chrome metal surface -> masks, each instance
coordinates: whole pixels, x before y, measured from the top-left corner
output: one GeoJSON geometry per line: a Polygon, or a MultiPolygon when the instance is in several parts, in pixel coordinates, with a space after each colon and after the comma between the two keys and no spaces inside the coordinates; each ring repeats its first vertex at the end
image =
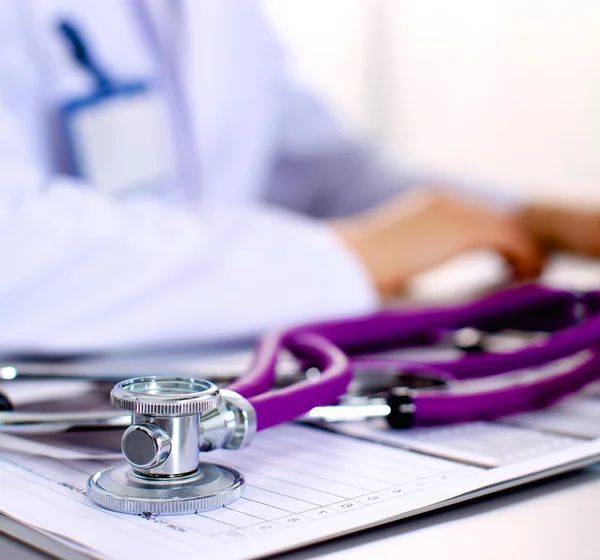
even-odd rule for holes
{"type": "Polygon", "coordinates": [[[375,418],[385,418],[391,413],[391,408],[387,403],[386,399],[361,399],[354,399],[351,404],[345,404],[330,406],[315,407],[308,413],[300,418],[305,421],[342,422],[357,422],[375,418]]]}
{"type": "Polygon", "coordinates": [[[256,413],[251,403],[239,394],[228,390],[221,390],[222,401],[219,407],[200,416],[200,423],[204,432],[203,441],[200,446],[201,451],[208,451],[219,448],[230,449],[239,449],[248,445],[256,432],[256,413]]]}
{"type": "MultiPolygon", "coordinates": [[[[17,362],[13,364],[0,365],[0,381],[21,380],[77,380],[97,382],[115,382],[132,377],[151,374],[151,368],[139,366],[131,366],[93,365],[73,363],[66,364],[44,363],[23,363],[17,362]]],[[[176,376],[195,375],[202,377],[208,372],[201,368],[175,366],[171,367],[167,366],[155,372],[159,376],[176,376]]],[[[222,382],[234,381],[240,374],[221,373],[211,377],[211,380],[222,382]]]]}
{"type": "Polygon", "coordinates": [[[156,425],[139,423],[130,426],[123,435],[121,446],[122,451],[126,459],[133,468],[138,471],[149,470],[164,464],[171,452],[171,441],[167,433],[156,425]]]}
{"type": "Polygon", "coordinates": [[[208,411],[217,408],[221,399],[219,390],[215,384],[209,381],[182,377],[158,377],[149,376],[125,380],[117,384],[111,392],[111,403],[116,407],[137,414],[144,414],[150,416],[171,416],[190,415],[208,411]]]}
{"type": "Polygon", "coordinates": [[[7,433],[54,433],[61,432],[71,429],[96,429],[125,428],[131,424],[131,414],[114,411],[88,411],[84,412],[45,413],[27,412],[0,412],[0,432],[7,433]]]}
{"type": "Polygon", "coordinates": [[[245,443],[255,428],[254,410],[247,401],[235,393],[227,392],[225,402],[217,387],[210,382],[191,378],[159,378],[146,377],[123,381],[116,385],[111,394],[113,405],[133,411],[132,424],[123,434],[122,449],[129,465],[104,469],[90,478],[88,483],[89,497],[96,503],[108,509],[128,513],[185,513],[216,508],[232,502],[241,495],[244,479],[238,472],[227,467],[199,462],[200,450],[204,445],[203,414],[212,413],[223,420],[216,422],[221,443],[239,447],[245,443]]]}
{"type": "Polygon", "coordinates": [[[189,378],[148,377],[126,380],[117,384],[111,392],[111,401],[114,406],[133,411],[131,427],[123,435],[122,448],[126,458],[140,478],[184,476],[197,471],[199,462],[199,449],[202,444],[199,413],[216,409],[221,403],[221,395],[218,388],[211,382],[189,378]]]}
{"type": "MultiPolygon", "coordinates": [[[[177,363],[166,361],[163,366],[157,368],[152,364],[144,362],[71,362],[67,363],[18,361],[9,363],[0,364],[0,381],[13,380],[63,379],[108,382],[115,383],[124,379],[157,374],[163,376],[205,378],[222,383],[231,382],[244,374],[246,369],[246,362],[207,359],[206,361],[197,361],[177,363]]],[[[292,367],[288,363],[286,368],[292,367]]]]}
{"type": "Polygon", "coordinates": [[[200,462],[198,470],[190,475],[173,479],[145,477],[135,474],[128,465],[107,468],[93,475],[88,482],[88,495],[96,504],[111,510],[126,513],[184,514],[213,509],[230,504],[242,495],[245,482],[243,476],[238,472],[228,467],[200,462]]]}
{"type": "Polygon", "coordinates": [[[193,415],[173,417],[154,417],[147,415],[134,415],[132,427],[139,426],[151,426],[155,429],[167,435],[170,447],[170,453],[164,461],[145,468],[132,465],[136,471],[151,476],[166,476],[183,475],[197,470],[200,459],[199,454],[199,446],[201,442],[201,430],[197,414],[193,415]]]}

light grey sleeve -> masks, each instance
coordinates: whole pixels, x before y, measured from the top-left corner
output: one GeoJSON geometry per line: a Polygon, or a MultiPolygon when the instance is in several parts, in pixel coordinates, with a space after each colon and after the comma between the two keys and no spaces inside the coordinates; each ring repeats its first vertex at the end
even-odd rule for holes
{"type": "Polygon", "coordinates": [[[510,208],[519,204],[518,200],[506,193],[501,185],[493,185],[476,179],[451,177],[386,162],[374,149],[354,138],[344,130],[315,96],[298,89],[290,89],[286,93],[281,122],[280,141],[265,194],[266,201],[316,218],[331,218],[347,216],[363,211],[411,189],[425,186],[446,188],[457,195],[480,198],[498,207],[510,208]]]}
{"type": "Polygon", "coordinates": [[[347,216],[363,211],[423,182],[423,177],[396,169],[383,163],[372,150],[357,143],[349,143],[337,151],[319,154],[296,156],[282,155],[276,160],[267,197],[268,202],[318,218],[331,218],[347,216]]]}
{"type": "Polygon", "coordinates": [[[372,150],[356,141],[344,130],[327,109],[314,95],[292,86],[284,86],[281,98],[281,116],[279,126],[279,139],[265,195],[266,201],[310,216],[322,218],[349,215],[368,208],[408,188],[413,182],[413,178],[385,165],[372,150]]]}

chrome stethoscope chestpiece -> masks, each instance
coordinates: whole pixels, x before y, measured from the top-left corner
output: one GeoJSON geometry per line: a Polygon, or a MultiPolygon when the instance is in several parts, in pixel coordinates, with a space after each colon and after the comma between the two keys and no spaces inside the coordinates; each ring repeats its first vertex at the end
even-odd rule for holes
{"type": "MultiPolygon", "coordinates": [[[[218,388],[210,381],[173,377],[142,377],[119,382],[111,391],[111,402],[115,407],[132,412],[132,423],[123,434],[121,447],[128,464],[110,467],[95,474],[88,480],[88,491],[90,499],[104,508],[125,513],[186,513],[212,509],[226,505],[238,499],[243,492],[244,478],[240,473],[228,467],[200,461],[200,450],[217,447],[240,448],[246,438],[239,435],[239,428],[231,427],[237,438],[224,436],[217,430],[220,440],[225,437],[227,444],[216,445],[205,437],[202,419],[205,414],[210,425],[211,418],[225,416],[218,411],[224,411],[224,398],[218,388]]],[[[246,425],[252,424],[252,414],[237,414],[246,419],[246,425]]],[[[226,429],[221,424],[220,432],[226,429]]]]}

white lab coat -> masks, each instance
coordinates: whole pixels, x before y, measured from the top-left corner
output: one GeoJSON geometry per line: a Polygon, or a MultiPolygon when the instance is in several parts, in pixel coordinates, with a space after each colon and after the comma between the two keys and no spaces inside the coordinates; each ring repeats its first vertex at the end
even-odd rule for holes
{"type": "Polygon", "coordinates": [[[347,138],[316,100],[287,83],[282,52],[263,21],[257,2],[250,0],[179,0],[183,18],[171,19],[171,0],[139,0],[164,51],[152,49],[136,0],[0,0],[0,301],[0,352],[80,352],[219,341],[258,335],[266,329],[297,321],[373,310],[377,303],[373,288],[357,260],[316,217],[339,215],[360,210],[408,184],[411,178],[387,172],[370,155],[347,138]],[[173,140],[180,157],[180,180],[165,199],[164,194],[117,199],[64,174],[62,144],[55,117],[59,102],[92,92],[92,79],[73,62],[55,27],[59,16],[75,20],[106,67],[116,76],[146,78],[158,83],[173,126],[173,140]],[[168,54],[177,37],[178,52],[168,54]]]}

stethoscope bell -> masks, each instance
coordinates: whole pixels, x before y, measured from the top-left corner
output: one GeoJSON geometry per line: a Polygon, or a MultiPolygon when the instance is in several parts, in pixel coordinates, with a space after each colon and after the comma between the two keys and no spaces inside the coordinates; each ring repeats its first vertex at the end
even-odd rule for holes
{"type": "Polygon", "coordinates": [[[132,423],[123,435],[121,448],[128,464],[106,468],[93,475],[88,482],[88,493],[91,500],[104,508],[125,513],[189,513],[217,508],[228,504],[239,498],[243,492],[244,478],[240,473],[228,467],[200,461],[200,450],[206,446],[199,416],[222,408],[222,394],[212,382],[186,378],[144,377],[124,381],[116,385],[111,392],[111,403],[118,408],[132,412],[132,423]]]}

